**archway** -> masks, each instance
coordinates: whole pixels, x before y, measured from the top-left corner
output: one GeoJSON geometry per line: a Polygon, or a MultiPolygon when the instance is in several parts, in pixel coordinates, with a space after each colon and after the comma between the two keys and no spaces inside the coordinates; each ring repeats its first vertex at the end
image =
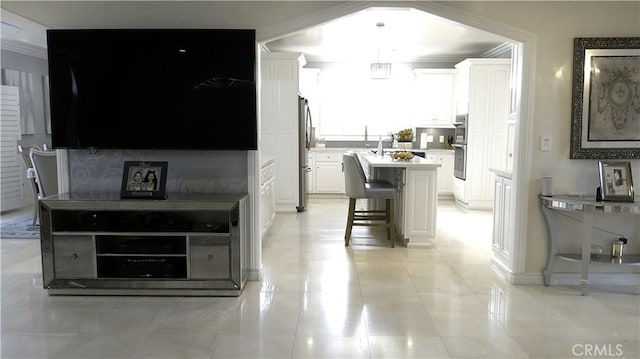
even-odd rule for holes
{"type": "Polygon", "coordinates": [[[513,121],[515,119],[513,166],[513,204],[515,221],[513,225],[514,231],[512,242],[513,253],[509,262],[498,268],[513,283],[517,273],[524,273],[525,258],[526,222],[528,208],[527,185],[530,181],[530,146],[533,129],[533,105],[532,83],[536,46],[536,37],[528,32],[450,7],[445,4],[430,2],[395,2],[355,3],[347,2],[326,9],[290,20],[258,31],[256,40],[262,44],[298,31],[321,25],[336,19],[370,8],[410,8],[429,13],[455,22],[499,35],[508,39],[515,45],[513,62],[518,80],[515,86],[513,121]]]}

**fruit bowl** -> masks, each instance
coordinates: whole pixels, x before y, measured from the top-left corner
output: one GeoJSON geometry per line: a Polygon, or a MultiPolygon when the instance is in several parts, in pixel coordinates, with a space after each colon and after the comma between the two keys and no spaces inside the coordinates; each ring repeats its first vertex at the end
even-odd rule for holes
{"type": "Polygon", "coordinates": [[[391,155],[392,159],[395,160],[403,160],[407,161],[412,159],[414,158],[414,154],[412,152],[408,152],[405,151],[401,152],[396,152],[391,155]]]}

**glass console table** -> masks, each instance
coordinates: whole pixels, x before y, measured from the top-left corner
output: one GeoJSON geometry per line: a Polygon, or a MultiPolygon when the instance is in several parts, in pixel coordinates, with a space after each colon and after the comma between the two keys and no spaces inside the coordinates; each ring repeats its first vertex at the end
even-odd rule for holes
{"type": "Polygon", "coordinates": [[[582,295],[587,295],[589,268],[591,263],[603,263],[618,265],[640,266],[640,255],[626,254],[619,258],[609,255],[591,256],[593,218],[599,214],[640,215],[640,202],[638,198],[633,202],[612,202],[596,201],[594,197],[548,196],[539,196],[541,206],[548,232],[549,245],[547,265],[543,272],[544,284],[548,286],[557,260],[559,259],[577,262],[581,262],[581,278],[580,282],[582,295]],[[582,248],[581,253],[558,253],[558,231],[559,227],[557,213],[562,211],[582,214],[582,248]]]}

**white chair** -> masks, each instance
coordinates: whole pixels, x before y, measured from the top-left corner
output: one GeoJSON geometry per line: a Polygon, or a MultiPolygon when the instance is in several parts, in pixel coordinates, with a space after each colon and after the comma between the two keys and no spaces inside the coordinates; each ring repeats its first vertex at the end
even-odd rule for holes
{"type": "Polygon", "coordinates": [[[35,171],[30,156],[30,150],[33,149],[40,150],[40,147],[36,145],[32,145],[29,149],[22,148],[24,147],[18,144],[18,151],[22,157],[23,160],[26,167],[26,174],[28,179],[31,184],[32,188],[34,203],[34,212],[32,225],[36,224],[38,217],[38,205],[39,191],[35,174],[35,171]]]}
{"type": "Polygon", "coordinates": [[[58,193],[57,162],[56,151],[44,151],[32,148],[29,155],[35,170],[36,178],[39,190],[39,198],[41,199],[58,193]]]}
{"type": "Polygon", "coordinates": [[[395,188],[390,182],[384,181],[369,181],[368,182],[356,153],[345,153],[343,156],[343,161],[345,180],[345,190],[346,194],[349,198],[349,207],[347,225],[345,233],[345,246],[349,245],[353,226],[381,226],[386,228],[387,232],[387,238],[390,242],[391,247],[394,247],[394,241],[391,234],[394,230],[394,206],[395,188]],[[385,199],[385,210],[356,210],[356,199],[385,199]]]}

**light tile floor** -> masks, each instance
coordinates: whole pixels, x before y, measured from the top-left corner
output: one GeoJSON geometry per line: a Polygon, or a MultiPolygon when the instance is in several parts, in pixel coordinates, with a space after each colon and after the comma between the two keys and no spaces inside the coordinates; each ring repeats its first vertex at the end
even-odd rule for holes
{"type": "Polygon", "coordinates": [[[39,241],[1,239],[2,358],[378,358],[515,358],[640,357],[640,297],[638,288],[592,288],[590,296],[581,296],[577,287],[514,286],[505,283],[489,266],[491,212],[459,210],[452,202],[440,201],[438,212],[438,234],[432,249],[389,248],[383,233],[368,232],[366,228],[355,228],[351,247],[344,248],[343,237],[347,208],[347,200],[312,199],[307,212],[294,214],[279,214],[264,244],[264,281],[248,283],[242,295],[236,298],[138,297],[94,297],[48,296],[41,286],[39,241]]]}

